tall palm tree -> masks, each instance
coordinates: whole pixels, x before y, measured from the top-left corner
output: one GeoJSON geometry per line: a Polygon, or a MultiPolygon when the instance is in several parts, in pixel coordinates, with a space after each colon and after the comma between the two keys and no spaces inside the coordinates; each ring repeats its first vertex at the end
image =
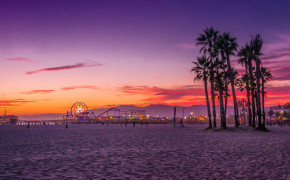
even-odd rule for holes
{"type": "Polygon", "coordinates": [[[215,44],[215,50],[217,54],[220,54],[221,60],[221,65],[220,67],[223,71],[223,79],[225,87],[224,89],[225,93],[225,113],[226,115],[227,107],[227,102],[229,95],[228,90],[228,86],[230,82],[228,76],[229,78],[229,74],[227,70],[226,58],[224,49],[223,44],[223,37],[221,36],[219,36],[215,44]]]}
{"type": "Polygon", "coordinates": [[[260,56],[262,55],[261,51],[263,43],[263,40],[262,40],[260,35],[258,33],[253,39],[252,37],[251,44],[253,48],[253,55],[256,65],[256,79],[257,97],[257,107],[258,123],[258,127],[260,128],[262,127],[261,116],[261,89],[260,91],[261,69],[260,65],[261,63],[260,56]]]}
{"type": "Polygon", "coordinates": [[[207,57],[206,56],[202,56],[197,58],[197,62],[193,62],[195,66],[192,68],[192,72],[194,72],[196,74],[195,81],[198,80],[202,80],[204,83],[205,94],[206,96],[207,109],[209,121],[209,128],[212,128],[211,114],[210,107],[208,92],[207,84],[208,82],[208,71],[210,64],[210,63],[207,57]]]}
{"type": "Polygon", "coordinates": [[[203,33],[205,34],[200,34],[198,38],[196,40],[196,45],[198,45],[202,46],[200,50],[200,52],[204,52],[202,53],[209,55],[210,65],[209,71],[210,75],[211,94],[211,95],[213,111],[214,123],[214,127],[216,127],[216,115],[215,102],[214,83],[214,63],[213,65],[214,58],[216,55],[214,51],[214,45],[218,37],[219,31],[216,30],[212,27],[208,28],[206,28],[203,33]]]}
{"type": "Polygon", "coordinates": [[[235,89],[234,74],[233,70],[231,66],[230,56],[234,55],[237,50],[238,44],[237,46],[236,39],[237,38],[231,37],[230,33],[223,33],[220,37],[219,41],[221,41],[221,48],[222,48],[226,59],[228,70],[228,74],[230,79],[232,92],[233,99],[234,103],[235,119],[235,124],[237,128],[239,126],[238,115],[238,109],[236,96],[235,89]]]}
{"type": "Polygon", "coordinates": [[[256,125],[256,115],[255,98],[255,87],[256,85],[254,81],[254,70],[252,62],[253,60],[253,48],[251,44],[246,44],[245,46],[245,50],[247,53],[247,60],[249,76],[250,84],[250,90],[251,94],[252,110],[252,126],[255,127],[256,125]]]}
{"type": "Polygon", "coordinates": [[[223,98],[224,97],[224,93],[223,93],[225,89],[225,82],[223,81],[224,77],[223,71],[221,71],[223,68],[223,62],[218,58],[216,58],[214,62],[215,68],[215,80],[216,86],[215,86],[217,90],[219,95],[220,107],[221,126],[223,128],[227,128],[226,125],[226,117],[223,98]]]}
{"type": "Polygon", "coordinates": [[[263,123],[263,127],[265,127],[265,110],[264,106],[265,102],[264,98],[266,93],[265,90],[265,83],[271,79],[272,77],[271,71],[265,67],[261,67],[261,72],[262,88],[262,107],[263,123]]]}
{"type": "Polygon", "coordinates": [[[248,119],[248,125],[251,126],[252,126],[252,114],[251,110],[250,91],[249,80],[249,76],[248,59],[248,52],[247,48],[249,47],[245,46],[247,47],[242,47],[238,53],[239,58],[238,63],[243,64],[245,67],[246,72],[245,73],[243,77],[242,76],[242,81],[245,82],[245,86],[247,93],[247,97],[248,119]]]}

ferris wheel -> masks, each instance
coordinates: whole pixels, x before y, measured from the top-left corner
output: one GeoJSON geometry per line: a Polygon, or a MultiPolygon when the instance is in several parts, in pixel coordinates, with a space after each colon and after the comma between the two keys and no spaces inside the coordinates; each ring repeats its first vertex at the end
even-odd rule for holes
{"type": "Polygon", "coordinates": [[[78,114],[82,114],[85,113],[88,109],[88,108],[85,103],[81,102],[77,102],[73,104],[71,108],[71,113],[73,117],[77,117],[80,115],[78,114]]]}

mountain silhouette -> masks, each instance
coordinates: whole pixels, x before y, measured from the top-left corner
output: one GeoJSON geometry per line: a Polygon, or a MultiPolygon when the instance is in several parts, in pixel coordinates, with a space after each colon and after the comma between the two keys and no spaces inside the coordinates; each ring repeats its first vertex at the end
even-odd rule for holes
{"type": "MultiPolygon", "coordinates": [[[[207,112],[206,105],[201,105],[183,106],[161,105],[163,104],[153,104],[155,105],[150,105],[143,107],[136,106],[132,105],[124,105],[116,106],[115,108],[119,109],[121,111],[131,111],[144,110],[146,111],[146,115],[154,116],[155,118],[157,114],[160,117],[165,117],[172,118],[173,116],[174,107],[176,107],[176,116],[178,117],[182,117],[183,115],[183,108],[184,110],[184,116],[188,117],[191,113],[195,116],[200,115],[207,115],[207,112]]],[[[57,119],[55,118],[62,119],[66,114],[66,112],[62,113],[54,114],[50,113],[33,115],[19,115],[20,120],[21,119],[28,119],[32,120],[37,119],[43,120],[52,119],[57,119]]],[[[90,112],[94,112],[96,116],[104,112],[110,108],[99,108],[97,109],[89,109],[90,112]]],[[[228,106],[227,114],[229,115],[233,115],[234,111],[232,106],[228,106]]],[[[120,114],[117,112],[111,111],[107,114],[110,116],[116,115],[120,114]]],[[[219,106],[216,106],[217,113],[219,114],[219,106]]]]}

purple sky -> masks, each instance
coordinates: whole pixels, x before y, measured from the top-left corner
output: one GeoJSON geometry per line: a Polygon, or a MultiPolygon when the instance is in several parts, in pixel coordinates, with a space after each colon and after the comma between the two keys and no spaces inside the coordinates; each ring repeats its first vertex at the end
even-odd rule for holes
{"type": "Polygon", "coordinates": [[[77,49],[82,48],[90,50],[98,48],[98,51],[103,51],[110,53],[114,48],[117,51],[130,49],[132,51],[136,50],[137,52],[150,53],[172,50],[172,45],[180,43],[192,43],[198,33],[202,32],[205,27],[212,26],[221,31],[229,31],[242,42],[248,41],[250,34],[261,33],[267,43],[275,41],[275,35],[283,33],[287,34],[290,28],[289,17],[289,10],[290,2],[284,1],[182,1],[89,1],[56,0],[16,1],[11,0],[5,1],[0,1],[1,41],[1,50],[10,50],[20,46],[34,47],[46,49],[57,50],[64,48],[77,49]]]}
{"type": "MultiPolygon", "coordinates": [[[[271,68],[274,76],[273,82],[268,84],[271,91],[269,98],[274,103],[279,103],[277,96],[282,88],[284,100],[290,99],[288,92],[290,79],[288,74],[290,55],[290,1],[257,1],[229,1],[156,1],[107,1],[38,0],[34,1],[26,0],[0,0],[0,74],[5,85],[0,91],[0,96],[5,102],[0,106],[14,106],[6,102],[18,100],[32,102],[24,104],[28,108],[52,106],[56,104],[62,104],[57,107],[62,111],[70,106],[75,101],[86,101],[96,107],[111,104],[140,104],[161,103],[185,105],[190,105],[195,97],[190,92],[195,89],[200,99],[202,90],[199,82],[193,83],[193,75],[190,71],[192,63],[199,54],[195,44],[196,37],[207,27],[211,26],[223,32],[229,32],[237,38],[240,46],[249,41],[251,36],[260,33],[264,41],[265,66],[271,68]],[[80,91],[72,91],[62,99],[63,95],[61,89],[67,87],[95,87],[91,88],[76,88],[80,91]],[[139,90],[133,93],[122,90],[128,87],[139,90]],[[22,92],[49,92],[35,95],[22,92]],[[175,93],[174,99],[172,94],[167,97],[163,91],[175,93]],[[145,92],[139,92],[140,86],[145,92]]],[[[25,109],[23,103],[17,106],[23,106],[22,110],[15,107],[15,111],[23,112],[25,109]]],[[[55,112],[50,108],[49,112],[55,112]]],[[[197,103],[203,104],[202,100],[197,103]]]]}

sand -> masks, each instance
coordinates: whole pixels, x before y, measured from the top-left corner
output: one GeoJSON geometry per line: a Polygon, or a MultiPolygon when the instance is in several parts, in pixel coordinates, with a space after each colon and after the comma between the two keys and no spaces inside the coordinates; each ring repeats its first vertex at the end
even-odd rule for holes
{"type": "Polygon", "coordinates": [[[269,127],[270,132],[260,132],[249,129],[232,131],[201,131],[207,126],[203,125],[188,125],[184,128],[173,128],[169,125],[142,125],[137,124],[135,128],[131,125],[126,126],[116,125],[103,126],[99,125],[69,125],[69,129],[65,129],[65,125],[46,126],[31,126],[29,130],[24,126],[0,126],[0,179],[98,179],[102,178],[111,179],[236,179],[290,179],[289,171],[290,165],[290,127],[281,127],[275,126],[269,127]]]}

